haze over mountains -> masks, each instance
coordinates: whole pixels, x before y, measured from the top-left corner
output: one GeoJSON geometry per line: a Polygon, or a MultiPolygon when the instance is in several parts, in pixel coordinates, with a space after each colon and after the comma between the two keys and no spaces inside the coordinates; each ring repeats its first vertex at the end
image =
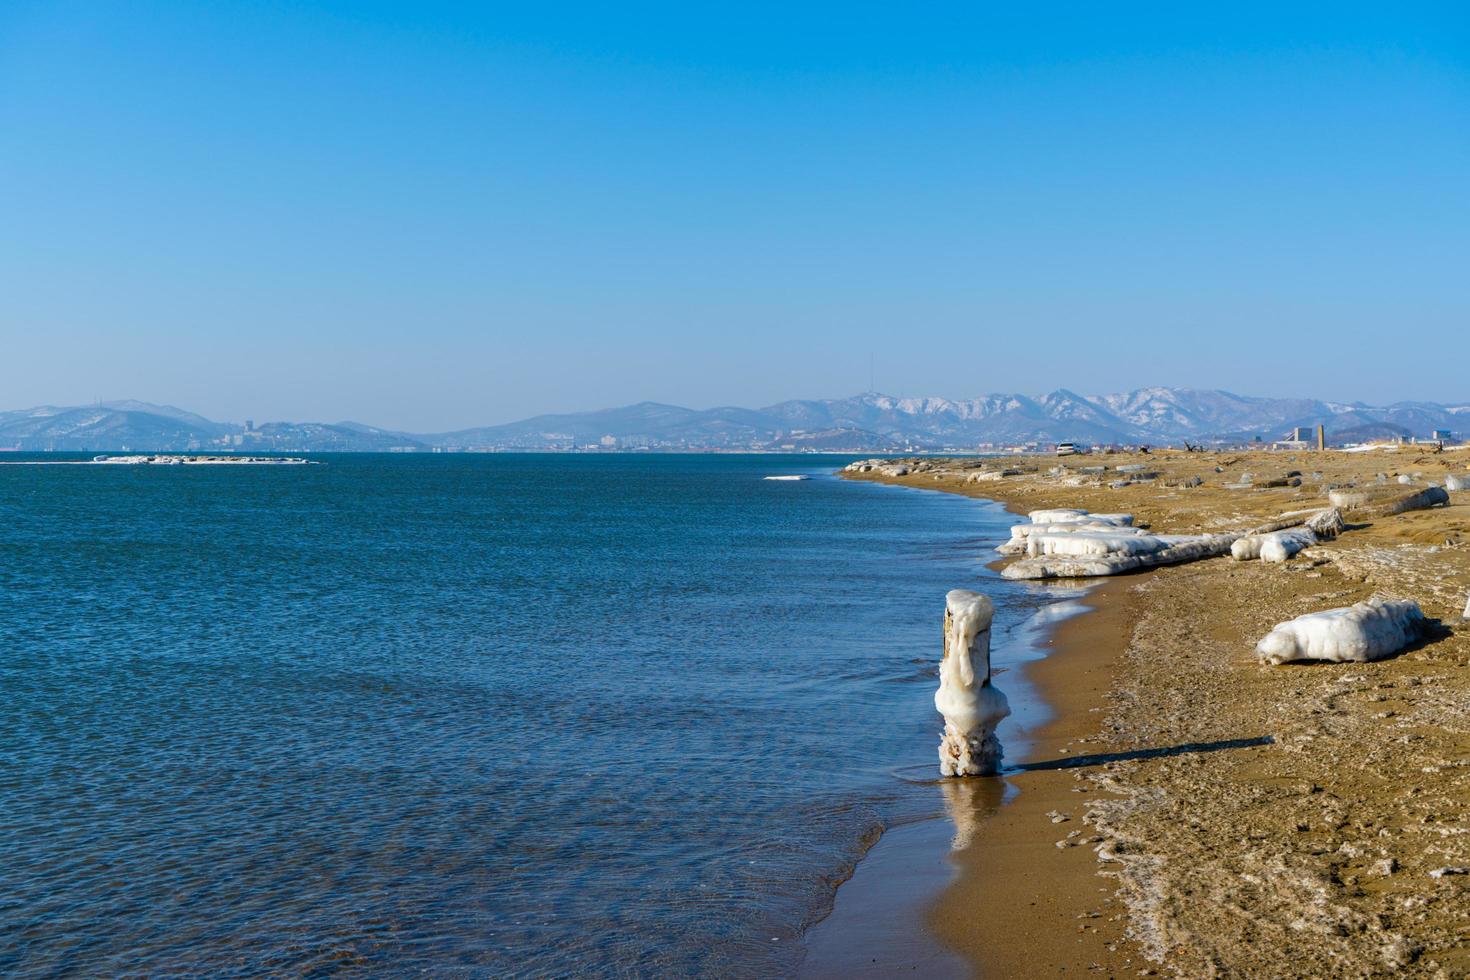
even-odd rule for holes
{"type": "Polygon", "coordinates": [[[1428,438],[1432,430],[1449,429],[1461,438],[1470,427],[1470,406],[1404,401],[1383,407],[1305,399],[1245,397],[1218,390],[1154,387],[1114,395],[1084,396],[1062,389],[1040,397],[1001,393],[968,400],[895,397],[872,392],[842,399],[788,401],[758,409],[727,407],[698,410],[650,402],[599,411],[541,416],[511,423],[442,433],[410,434],[357,423],[269,422],[258,426],[214,421],[177,408],[135,401],[117,401],[77,407],[44,407],[0,412],[0,448],[34,451],[177,451],[181,450],[302,451],[416,451],[464,449],[550,450],[580,448],[857,450],[960,449],[1034,442],[1120,443],[1239,442],[1282,439],[1293,427],[1324,424],[1332,444],[1401,435],[1428,438]]]}

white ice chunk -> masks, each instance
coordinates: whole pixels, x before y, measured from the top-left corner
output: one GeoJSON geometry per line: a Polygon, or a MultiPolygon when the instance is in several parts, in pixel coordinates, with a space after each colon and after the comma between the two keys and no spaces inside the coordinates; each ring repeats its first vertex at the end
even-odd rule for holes
{"type": "Polygon", "coordinates": [[[1304,526],[1315,534],[1319,540],[1333,540],[1346,529],[1340,510],[1336,508],[1329,508],[1318,513],[1306,521],[1304,526]]]}
{"type": "Polygon", "coordinates": [[[1146,533],[1142,530],[1093,520],[1091,516],[1086,520],[1069,523],[1051,524],[1023,524],[1011,526],[1011,538],[996,550],[1003,554],[1017,554],[1027,551],[1026,544],[1029,537],[1036,534],[1071,534],[1095,532],[1107,532],[1140,535],[1146,533]]]}
{"type": "Polygon", "coordinates": [[[1284,562],[1302,550],[1317,544],[1317,535],[1307,527],[1296,527],[1263,534],[1250,535],[1236,541],[1231,548],[1231,555],[1239,562],[1258,558],[1271,563],[1284,562]]]}
{"type": "Polygon", "coordinates": [[[1330,490],[1329,498],[1333,506],[1345,510],[1364,510],[1382,516],[1391,516],[1413,510],[1426,509],[1449,502],[1449,495],[1443,488],[1429,487],[1417,492],[1404,493],[1396,488],[1376,488],[1330,490]]]}
{"type": "Polygon", "coordinates": [[[1321,660],[1333,662],[1365,662],[1385,657],[1413,643],[1422,636],[1426,621],[1417,604],[1410,601],[1386,600],[1376,596],[1369,600],[1355,605],[1306,615],[1278,625],[1257,644],[1256,654],[1263,663],[1277,664],[1300,660],[1321,660]]]}
{"type": "Polygon", "coordinates": [[[1166,537],[1139,533],[1133,529],[1115,529],[1106,531],[1092,531],[1072,533],[1033,533],[1026,538],[1028,557],[1054,556],[1095,557],[1114,554],[1121,555],[1136,555],[1149,554],[1164,550],[1170,543],[1166,537]]]}
{"type": "Polygon", "coordinates": [[[1060,524],[1080,521],[1087,516],[1087,511],[1079,509],[1049,509],[1032,511],[1027,515],[1032,524],[1060,524]]]}
{"type": "Polygon", "coordinates": [[[1002,755],[1000,744],[994,733],[996,725],[1011,712],[1005,695],[990,684],[989,646],[994,607],[986,596],[968,590],[953,590],[946,595],[944,653],[940,668],[940,686],[934,697],[935,705],[946,721],[939,749],[941,775],[948,776],[985,775],[996,772],[1002,755]]]}
{"type": "Polygon", "coordinates": [[[1231,555],[1237,561],[1247,561],[1259,559],[1262,545],[1266,535],[1250,535],[1237,540],[1231,547],[1231,555]]]}
{"type": "Polygon", "coordinates": [[[1465,479],[1454,475],[1449,475],[1445,480],[1444,485],[1444,489],[1451,491],[1462,491],[1470,487],[1470,483],[1465,479]]]}
{"type": "Polygon", "coordinates": [[[1051,525],[1084,522],[1102,523],[1117,526],[1127,526],[1132,524],[1134,515],[1125,513],[1089,514],[1086,510],[1066,508],[1068,509],[1048,509],[1032,511],[1028,514],[1028,518],[1033,525],[1051,525]]]}
{"type": "Polygon", "coordinates": [[[1470,867],[1460,866],[1446,866],[1427,872],[1430,877],[1436,879],[1441,879],[1448,876],[1454,876],[1470,874],[1470,867]]]}
{"type": "Polygon", "coordinates": [[[1100,557],[1070,557],[1064,556],[1025,558],[1010,565],[1001,572],[1004,578],[1025,580],[1106,576],[1165,565],[1185,563],[1228,554],[1232,544],[1242,535],[1236,534],[1156,536],[1169,546],[1151,554],[1110,554],[1100,557]]]}
{"type": "Polygon", "coordinates": [[[1261,549],[1261,560],[1266,563],[1284,563],[1301,551],[1316,544],[1316,536],[1309,530],[1303,529],[1298,531],[1285,531],[1270,534],[1261,549]]]}

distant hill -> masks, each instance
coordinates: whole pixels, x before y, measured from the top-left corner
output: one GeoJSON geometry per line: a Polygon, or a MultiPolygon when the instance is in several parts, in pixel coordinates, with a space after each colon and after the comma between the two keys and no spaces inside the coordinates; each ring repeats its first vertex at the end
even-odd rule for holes
{"type": "Polygon", "coordinates": [[[350,423],[334,424],[275,422],[248,432],[239,424],[217,422],[173,407],[134,401],[119,401],[81,407],[41,407],[0,413],[0,448],[16,448],[28,451],[185,451],[189,450],[294,451],[384,451],[397,448],[428,449],[428,445],[399,434],[350,423]]]}
{"type": "Polygon", "coordinates": [[[113,451],[130,450],[415,451],[435,449],[566,449],[600,445],[626,449],[812,449],[868,451],[959,448],[1035,442],[1134,443],[1274,441],[1295,427],[1325,425],[1330,442],[1346,442],[1403,435],[1427,438],[1435,428],[1470,436],[1470,406],[1407,401],[1383,407],[1292,398],[1253,398],[1216,390],[1152,387],[1119,394],[1086,396],[1063,389],[1041,396],[994,394],[967,400],[907,398],[871,393],[840,399],[787,401],[759,409],[724,407],[699,410],[652,402],[588,412],[539,416],[513,423],[434,434],[411,434],[355,423],[270,422],[248,432],[239,424],[216,422],[178,408],[135,401],[108,402],[84,407],[41,407],[0,413],[0,449],[113,451]]]}
{"type": "Polygon", "coordinates": [[[1085,396],[1063,389],[1038,397],[1016,394],[994,394],[968,400],[901,398],[871,392],[843,399],[787,401],[756,410],[724,407],[700,411],[652,402],[592,412],[540,416],[515,423],[424,437],[435,444],[535,449],[593,444],[606,437],[625,447],[660,444],[701,448],[840,446],[853,449],[938,448],[1027,442],[1164,443],[1179,440],[1245,442],[1258,436],[1267,442],[1282,438],[1294,427],[1324,425],[1330,438],[1358,440],[1407,434],[1427,438],[1433,429],[1470,430],[1470,405],[1449,406],[1411,402],[1382,407],[1301,399],[1252,398],[1221,391],[1155,387],[1115,395],[1085,396]]]}

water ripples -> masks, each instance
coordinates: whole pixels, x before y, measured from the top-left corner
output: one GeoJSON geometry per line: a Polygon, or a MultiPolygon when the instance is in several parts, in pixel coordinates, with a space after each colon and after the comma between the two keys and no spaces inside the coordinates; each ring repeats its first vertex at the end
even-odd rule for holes
{"type": "Polygon", "coordinates": [[[759,477],[793,462],[731,457],[342,457],[313,468],[0,467],[6,561],[0,570],[0,974],[439,972],[771,975],[795,966],[801,933],[885,824],[914,816],[914,792],[895,770],[931,756],[935,722],[929,700],[943,591],[976,579],[975,543],[1003,536],[1006,517],[969,500],[828,481],[764,482],[759,477]]]}

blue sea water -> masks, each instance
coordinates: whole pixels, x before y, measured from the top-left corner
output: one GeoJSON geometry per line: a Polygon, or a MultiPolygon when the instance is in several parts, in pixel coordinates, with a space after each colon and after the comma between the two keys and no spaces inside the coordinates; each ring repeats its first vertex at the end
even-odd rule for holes
{"type": "Polygon", "coordinates": [[[931,707],[945,590],[984,584],[1012,621],[1038,603],[983,568],[1010,520],[992,503],[833,479],[844,459],[758,456],[340,455],[300,467],[0,466],[0,976],[421,971],[478,975],[655,974],[782,975],[798,964],[803,930],[824,914],[839,883],[885,826],[933,813],[935,794],[915,792],[904,771],[931,772],[940,720],[931,707]],[[765,482],[764,475],[802,472],[810,481],[765,482]]]}

